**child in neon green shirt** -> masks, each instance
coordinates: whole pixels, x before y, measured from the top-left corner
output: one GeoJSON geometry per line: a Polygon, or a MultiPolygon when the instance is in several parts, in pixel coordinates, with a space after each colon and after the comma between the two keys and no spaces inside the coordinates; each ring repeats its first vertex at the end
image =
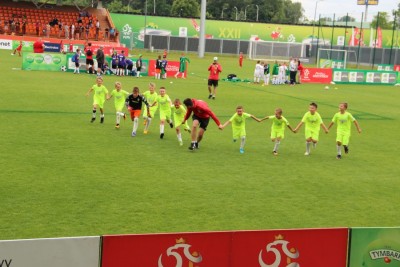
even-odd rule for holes
{"type": "Polygon", "coordinates": [[[343,145],[346,155],[349,151],[348,146],[351,134],[351,129],[352,121],[356,127],[358,132],[361,133],[361,129],[356,119],[352,115],[351,113],[347,112],[348,104],[346,103],[340,103],[339,108],[339,112],[335,114],[331,122],[328,127],[329,130],[336,122],[337,128],[337,135],[336,139],[337,147],[337,160],[342,158],[341,146],[343,145]]]}
{"type": "Polygon", "coordinates": [[[261,120],[250,114],[244,112],[243,107],[239,105],[236,109],[236,113],[227,121],[221,126],[221,130],[229,124],[232,124],[233,137],[233,141],[236,142],[240,137],[241,141],[239,152],[242,154],[244,153],[244,148],[246,139],[246,135],[245,122],[247,118],[251,118],[257,121],[258,122],[262,121],[261,120]]]}
{"type": "Polygon", "coordinates": [[[269,119],[272,120],[271,133],[271,141],[275,143],[273,151],[274,156],[278,155],[278,151],[281,140],[284,139],[284,135],[285,129],[287,126],[293,133],[294,131],[292,128],[289,124],[288,120],[284,117],[282,115],[283,112],[281,108],[277,108],[274,115],[265,117],[266,118],[261,119],[261,121],[269,119]]]}
{"type": "Polygon", "coordinates": [[[294,130],[296,132],[300,129],[303,124],[305,124],[306,151],[305,154],[307,157],[310,153],[311,144],[313,144],[314,149],[318,143],[320,130],[321,126],[327,134],[329,131],[323,122],[321,117],[317,110],[318,107],[316,103],[312,102],[309,106],[309,110],[303,117],[301,121],[294,130]]]}

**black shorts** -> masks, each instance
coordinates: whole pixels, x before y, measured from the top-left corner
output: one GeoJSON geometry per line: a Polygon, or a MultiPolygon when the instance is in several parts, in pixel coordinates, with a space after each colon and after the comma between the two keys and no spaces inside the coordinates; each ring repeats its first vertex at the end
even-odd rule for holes
{"type": "Polygon", "coordinates": [[[116,64],[112,64],[112,69],[116,69],[117,67],[117,65],[116,64]]]}
{"type": "Polygon", "coordinates": [[[208,86],[211,86],[218,87],[218,80],[214,80],[210,79],[208,81],[208,86]]]}
{"type": "Polygon", "coordinates": [[[140,72],[142,67],[137,67],[137,71],[140,72]]]}
{"type": "Polygon", "coordinates": [[[199,118],[198,116],[194,115],[193,114],[192,119],[195,120],[199,121],[200,128],[204,129],[205,130],[206,130],[209,123],[210,118],[199,118]]]}
{"type": "Polygon", "coordinates": [[[103,67],[104,63],[102,62],[97,62],[98,69],[103,69],[103,67]]]}
{"type": "Polygon", "coordinates": [[[93,59],[86,59],[86,65],[92,65],[93,67],[94,63],[93,59]]]}
{"type": "Polygon", "coordinates": [[[125,65],[119,64],[118,63],[118,68],[121,69],[125,69],[125,65]]]}
{"type": "Polygon", "coordinates": [[[80,66],[79,62],[75,62],[75,67],[79,68],[80,66]]]}
{"type": "Polygon", "coordinates": [[[132,71],[133,67],[133,65],[128,65],[127,68],[129,71],[132,71]]]}

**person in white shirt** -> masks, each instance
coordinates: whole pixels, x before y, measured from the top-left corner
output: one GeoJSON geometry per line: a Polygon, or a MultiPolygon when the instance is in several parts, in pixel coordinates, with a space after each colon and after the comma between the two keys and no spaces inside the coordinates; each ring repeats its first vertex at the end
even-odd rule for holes
{"type": "Polygon", "coordinates": [[[259,84],[260,80],[261,76],[262,78],[264,68],[260,61],[257,61],[257,63],[255,67],[254,74],[254,82],[255,84],[259,84]]]}
{"type": "Polygon", "coordinates": [[[286,63],[282,63],[279,67],[278,82],[278,84],[285,84],[286,82],[286,74],[287,68],[286,63]]]}

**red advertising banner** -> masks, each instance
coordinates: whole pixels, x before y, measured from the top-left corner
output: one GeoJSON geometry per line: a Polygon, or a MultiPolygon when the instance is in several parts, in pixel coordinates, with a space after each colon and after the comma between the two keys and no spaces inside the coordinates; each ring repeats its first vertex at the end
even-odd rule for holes
{"type": "MultiPolygon", "coordinates": [[[[180,62],[178,61],[168,61],[167,68],[166,67],[167,73],[167,77],[170,77],[176,74],[179,70],[180,62]]],[[[155,68],[156,60],[149,60],[149,65],[148,76],[154,76],[155,74],[155,68]]],[[[187,77],[187,72],[185,69],[185,77],[187,77]]]]}
{"type": "Polygon", "coordinates": [[[348,228],[340,228],[336,229],[317,229],[283,230],[259,231],[233,232],[233,243],[231,255],[231,266],[234,267],[261,267],[298,267],[302,266],[321,267],[346,267],[347,261],[348,235],[348,228]]]}
{"type": "Polygon", "coordinates": [[[400,72],[400,65],[394,65],[394,71],[400,72]]]}
{"type": "Polygon", "coordinates": [[[139,266],[144,267],[148,266],[169,267],[200,267],[202,266],[229,267],[231,240],[232,233],[228,232],[219,232],[215,233],[189,233],[140,235],[103,236],[102,267],[130,267],[139,266]]]}
{"type": "Polygon", "coordinates": [[[331,68],[304,68],[302,77],[301,78],[301,82],[304,83],[317,83],[328,84],[332,82],[332,73],[333,73],[331,68]]]}

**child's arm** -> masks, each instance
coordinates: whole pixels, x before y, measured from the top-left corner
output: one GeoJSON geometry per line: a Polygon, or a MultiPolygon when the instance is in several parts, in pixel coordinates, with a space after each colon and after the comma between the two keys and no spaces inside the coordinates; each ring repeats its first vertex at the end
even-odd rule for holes
{"type": "Polygon", "coordinates": [[[265,117],[260,120],[260,122],[265,120],[269,119],[269,116],[265,117]]]}
{"type": "Polygon", "coordinates": [[[302,121],[295,127],[294,131],[295,133],[298,132],[298,131],[304,123],[302,121]]]}
{"type": "Polygon", "coordinates": [[[90,88],[88,92],[87,91],[86,96],[90,96],[89,95],[93,90],[93,88],[90,88]]]}
{"type": "Polygon", "coordinates": [[[361,133],[362,131],[359,125],[357,120],[354,120],[354,123],[358,131],[358,133],[361,133]]]}
{"type": "Polygon", "coordinates": [[[328,127],[328,131],[334,124],[334,122],[331,122],[328,127]]]}
{"type": "Polygon", "coordinates": [[[286,126],[294,133],[296,133],[296,131],[289,125],[286,126]]]}
{"type": "Polygon", "coordinates": [[[253,115],[250,115],[250,117],[258,122],[261,122],[261,119],[258,118],[253,115]]]}
{"type": "Polygon", "coordinates": [[[324,123],[321,123],[321,126],[324,130],[326,134],[329,133],[329,129],[326,127],[324,123]]]}
{"type": "Polygon", "coordinates": [[[219,128],[222,129],[227,126],[227,125],[231,123],[231,121],[227,120],[229,121],[227,121],[219,128]]]}

